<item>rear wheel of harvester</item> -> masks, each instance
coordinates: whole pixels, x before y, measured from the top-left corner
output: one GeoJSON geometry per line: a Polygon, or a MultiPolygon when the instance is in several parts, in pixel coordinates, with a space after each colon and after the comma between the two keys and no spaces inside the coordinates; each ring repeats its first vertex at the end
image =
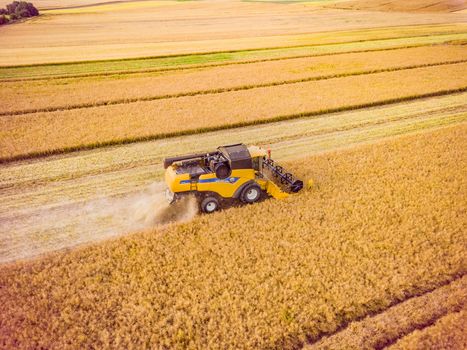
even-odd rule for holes
{"type": "Polygon", "coordinates": [[[252,203],[256,202],[260,199],[261,195],[261,189],[259,185],[255,184],[248,184],[244,189],[241,194],[240,198],[242,202],[247,203],[252,203]]]}
{"type": "Polygon", "coordinates": [[[219,209],[219,201],[214,197],[209,196],[209,197],[204,198],[202,202],[201,203],[201,210],[205,213],[211,213],[219,209]]]}

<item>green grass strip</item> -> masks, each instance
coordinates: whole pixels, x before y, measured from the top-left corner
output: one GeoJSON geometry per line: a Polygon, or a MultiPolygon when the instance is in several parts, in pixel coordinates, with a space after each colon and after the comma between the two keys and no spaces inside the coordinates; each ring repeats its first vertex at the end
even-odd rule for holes
{"type": "MultiPolygon", "coordinates": [[[[80,64],[106,63],[132,61],[142,61],[152,59],[185,57],[192,56],[231,53],[248,52],[267,51],[281,49],[305,48],[312,46],[324,46],[346,44],[373,41],[381,41],[398,39],[413,38],[450,35],[461,34],[466,34],[463,32],[459,32],[456,31],[452,32],[436,32],[425,34],[403,37],[390,37],[374,39],[362,39],[350,41],[315,44],[311,45],[309,44],[305,44],[285,46],[275,46],[259,48],[230,50],[222,50],[202,52],[196,52],[177,54],[172,54],[149,56],[132,58],[110,59],[87,60],[83,61],[58,62],[16,65],[9,65],[1,66],[0,68],[21,68],[47,66],[56,66],[80,64]]],[[[339,35],[338,31],[335,35],[339,35]]]]}
{"type": "Polygon", "coordinates": [[[179,55],[175,56],[160,56],[147,58],[68,63],[45,64],[25,66],[0,67],[0,81],[18,81],[44,79],[55,79],[113,75],[118,74],[131,74],[186,69],[202,68],[215,66],[252,63],[273,60],[320,56],[341,53],[363,52],[388,49],[413,47],[438,44],[461,39],[467,39],[467,33],[459,33],[434,34],[397,38],[390,38],[371,40],[362,40],[338,43],[331,43],[311,45],[303,45],[287,47],[231,51],[211,53],[179,55]]]}
{"type": "Polygon", "coordinates": [[[132,137],[107,141],[54,149],[46,151],[40,151],[0,158],[0,164],[10,163],[15,161],[42,158],[50,156],[106,147],[150,141],[167,138],[211,132],[216,131],[263,124],[301,118],[319,116],[325,114],[348,111],[366,108],[375,107],[425,98],[440,96],[467,91],[467,86],[461,88],[444,90],[423,94],[406,96],[404,97],[389,99],[368,103],[344,106],[336,108],[330,108],[317,111],[284,115],[258,120],[208,127],[197,128],[168,133],[163,133],[138,137],[132,137]]]}
{"type": "Polygon", "coordinates": [[[229,92],[246,90],[292,84],[347,77],[351,76],[368,75],[389,72],[446,65],[452,65],[467,62],[467,59],[463,60],[449,61],[406,66],[367,70],[354,72],[333,74],[292,80],[286,80],[268,83],[246,85],[235,87],[193,91],[190,92],[134,98],[120,99],[99,102],[78,104],[60,107],[40,108],[23,110],[8,112],[0,112],[0,116],[9,116],[30,114],[34,113],[51,112],[72,110],[123,104],[127,104],[139,102],[144,102],[167,99],[203,95],[224,93],[229,92]]]}

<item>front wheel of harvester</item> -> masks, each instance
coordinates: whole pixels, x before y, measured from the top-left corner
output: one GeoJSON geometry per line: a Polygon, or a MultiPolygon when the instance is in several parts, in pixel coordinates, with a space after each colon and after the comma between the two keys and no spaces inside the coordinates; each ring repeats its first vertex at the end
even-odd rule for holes
{"type": "Polygon", "coordinates": [[[241,194],[240,198],[242,202],[247,203],[252,203],[256,202],[260,199],[261,195],[261,189],[259,185],[255,184],[248,184],[244,189],[241,194]]]}
{"type": "Polygon", "coordinates": [[[201,210],[205,213],[211,213],[219,209],[219,201],[214,197],[205,197],[201,203],[201,210]]]}

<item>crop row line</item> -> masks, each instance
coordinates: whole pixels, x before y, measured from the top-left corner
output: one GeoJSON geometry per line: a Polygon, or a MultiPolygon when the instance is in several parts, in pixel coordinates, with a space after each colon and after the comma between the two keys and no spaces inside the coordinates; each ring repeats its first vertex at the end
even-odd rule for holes
{"type": "Polygon", "coordinates": [[[397,338],[391,339],[382,344],[378,344],[375,348],[375,350],[381,350],[390,348],[391,346],[395,344],[399,341],[412,334],[417,330],[423,330],[432,326],[438,321],[444,317],[450,314],[460,312],[463,308],[461,304],[457,306],[452,308],[452,310],[446,310],[438,315],[434,317],[427,319],[423,324],[418,324],[411,329],[410,332],[403,334],[397,338]]]}
{"type": "MultiPolygon", "coordinates": [[[[423,304],[423,301],[442,296],[444,294],[456,294],[448,291],[458,286],[466,275],[461,272],[455,275],[441,283],[435,287],[408,297],[408,298],[396,301],[383,310],[365,315],[358,319],[343,324],[333,332],[321,334],[318,338],[310,341],[303,348],[309,350],[316,348],[320,349],[327,346],[321,346],[317,344],[325,338],[329,339],[349,331],[348,326],[352,323],[363,322],[367,317],[374,318],[394,311],[400,307],[419,304],[423,304]]],[[[460,297],[459,300],[454,300],[437,305],[434,311],[430,309],[430,313],[433,312],[433,315],[425,315],[428,317],[422,322],[414,324],[403,332],[403,335],[408,335],[416,329],[422,329],[432,325],[439,319],[446,315],[450,312],[457,311],[462,308],[463,302],[460,297]]],[[[381,350],[397,342],[401,338],[391,338],[379,342],[375,345],[375,349],[381,350]]]]}
{"type": "Polygon", "coordinates": [[[430,97],[442,96],[467,91],[467,86],[454,89],[441,90],[434,92],[389,99],[367,103],[343,106],[335,108],[329,108],[311,112],[304,112],[277,116],[260,120],[255,120],[208,127],[204,127],[173,132],[155,134],[146,136],[130,137],[101,142],[96,142],[74,146],[53,149],[45,151],[38,151],[7,157],[0,157],[0,164],[10,163],[15,161],[40,158],[56,155],[113,146],[129,144],[181,136],[190,135],[249,126],[266,124],[274,122],[317,116],[325,114],[347,111],[380,106],[430,97]]]}
{"type": "MultiPolygon", "coordinates": [[[[385,342],[375,347],[375,350],[382,350],[387,348],[396,343],[402,338],[411,334],[416,330],[421,330],[432,326],[439,320],[445,316],[453,312],[460,312],[463,308],[463,304],[461,301],[459,304],[454,306],[449,310],[442,310],[436,315],[432,317],[427,319],[422,323],[414,325],[412,329],[408,332],[399,337],[400,338],[389,339],[385,342]]],[[[462,278],[464,276],[460,276],[462,277],[457,278],[452,282],[454,282],[462,278]]]]}
{"type": "Polygon", "coordinates": [[[423,44],[416,44],[382,48],[344,51],[340,52],[335,52],[315,54],[307,54],[287,56],[246,60],[236,61],[231,61],[219,63],[214,63],[191,65],[186,65],[174,67],[156,68],[133,70],[123,70],[107,72],[90,73],[70,74],[21,78],[6,78],[0,79],[0,81],[5,83],[12,82],[50,80],[71,79],[78,78],[97,77],[130,75],[150,73],[174,71],[193,70],[197,69],[218,67],[236,65],[243,65],[255,63],[278,61],[312,57],[320,57],[360,53],[387,51],[423,47],[428,46],[443,45],[449,42],[442,42],[435,44],[431,43],[423,44]]]}
{"type": "Polygon", "coordinates": [[[23,115],[35,113],[48,112],[66,111],[123,104],[129,104],[139,102],[144,102],[167,99],[202,95],[217,94],[238,91],[277,86],[332,79],[339,78],[343,78],[353,76],[366,75],[397,71],[438,66],[459,64],[467,62],[467,58],[462,60],[446,61],[434,63],[429,63],[416,65],[392,67],[388,68],[367,70],[345,73],[341,73],[289,80],[285,80],[267,83],[245,85],[234,87],[202,90],[172,94],[132,98],[128,98],[97,102],[77,104],[65,106],[30,109],[14,111],[0,112],[0,116],[10,116],[23,115]]]}
{"type": "Polygon", "coordinates": [[[57,66],[79,64],[108,63],[115,62],[140,61],[153,59],[172,58],[177,57],[200,56],[217,54],[238,53],[260,51],[268,51],[282,49],[289,49],[309,47],[316,47],[345,44],[358,43],[373,41],[384,41],[398,39],[430,37],[431,36],[439,36],[459,34],[463,34],[465,32],[453,31],[448,32],[434,32],[426,34],[396,37],[389,37],[373,39],[363,39],[348,41],[322,43],[310,45],[310,44],[291,45],[281,46],[274,46],[259,48],[242,49],[232,50],[225,50],[198,52],[171,54],[129,58],[113,59],[88,60],[82,61],[57,62],[16,65],[9,65],[1,66],[0,69],[21,68],[48,66],[57,66]]]}

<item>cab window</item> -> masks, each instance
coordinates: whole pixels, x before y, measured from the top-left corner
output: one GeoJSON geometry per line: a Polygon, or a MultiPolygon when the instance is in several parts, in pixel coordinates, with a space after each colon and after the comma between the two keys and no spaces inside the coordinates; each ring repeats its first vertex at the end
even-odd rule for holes
{"type": "Polygon", "coordinates": [[[259,168],[259,157],[255,157],[253,158],[252,159],[253,169],[257,171],[261,170],[259,168]]]}

